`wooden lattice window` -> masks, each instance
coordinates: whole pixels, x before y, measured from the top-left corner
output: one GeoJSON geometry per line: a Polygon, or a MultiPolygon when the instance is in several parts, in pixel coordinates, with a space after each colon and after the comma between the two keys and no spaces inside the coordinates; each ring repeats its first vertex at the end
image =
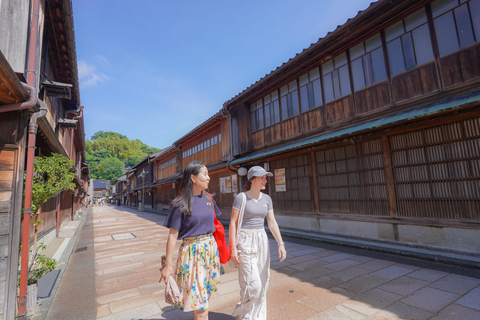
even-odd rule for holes
{"type": "Polygon", "coordinates": [[[175,188],[173,187],[173,183],[168,183],[166,184],[161,186],[156,189],[155,200],[157,209],[162,210],[167,210],[169,207],[172,200],[176,197],[175,188]]]}
{"type": "Polygon", "coordinates": [[[480,220],[480,118],[475,118],[396,135],[390,137],[390,144],[395,186],[397,212],[399,216],[427,218],[480,220]]]}
{"type": "Polygon", "coordinates": [[[275,169],[280,169],[285,168],[286,188],[286,192],[276,192],[274,180],[270,178],[272,185],[270,186],[272,201],[273,199],[274,210],[301,212],[314,212],[313,179],[310,154],[305,154],[271,162],[271,168],[273,173],[275,169]]]}
{"type": "Polygon", "coordinates": [[[318,183],[319,207],[321,213],[342,213],[372,215],[388,215],[388,207],[383,159],[380,139],[319,151],[315,153],[318,183]]]}

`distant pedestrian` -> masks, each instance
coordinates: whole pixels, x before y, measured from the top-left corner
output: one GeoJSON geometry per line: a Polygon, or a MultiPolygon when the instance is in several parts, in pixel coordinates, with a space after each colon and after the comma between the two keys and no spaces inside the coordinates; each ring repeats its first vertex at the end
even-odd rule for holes
{"type": "Polygon", "coordinates": [[[170,229],[166,247],[166,267],[162,269],[162,275],[166,284],[169,275],[175,277],[183,299],[177,306],[186,311],[194,311],[194,320],[208,319],[208,313],[209,301],[211,294],[217,291],[221,270],[219,254],[216,242],[212,234],[215,230],[214,223],[214,209],[217,217],[222,214],[216,204],[205,191],[208,187],[210,179],[207,168],[204,163],[197,161],[192,161],[185,167],[180,193],[172,202],[169,213],[164,225],[170,229]],[[182,239],[176,264],[174,271],[172,261],[176,239],[182,239]]]}
{"type": "Polygon", "coordinates": [[[263,320],[267,319],[266,295],[270,276],[270,251],[268,238],[264,227],[265,217],[267,218],[268,226],[278,245],[279,260],[283,261],[286,257],[286,250],[274,213],[272,201],[269,195],[262,193],[267,182],[267,176],[273,175],[258,165],[249,169],[244,189],[248,191],[235,196],[229,229],[230,245],[232,251],[231,260],[238,265],[238,275],[240,287],[240,302],[236,305],[233,315],[243,319],[254,319],[263,320]],[[237,240],[237,226],[239,219],[239,214],[244,201],[244,212],[239,234],[237,240]]]}

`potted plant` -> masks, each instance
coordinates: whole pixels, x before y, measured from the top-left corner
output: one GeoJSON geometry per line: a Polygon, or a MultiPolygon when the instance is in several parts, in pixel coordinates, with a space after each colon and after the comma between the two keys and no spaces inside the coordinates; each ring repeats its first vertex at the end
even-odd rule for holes
{"type": "Polygon", "coordinates": [[[46,274],[54,270],[56,266],[56,260],[52,258],[49,258],[39,253],[46,248],[45,244],[41,243],[38,247],[34,257],[33,257],[31,262],[29,266],[28,275],[28,284],[36,284],[39,279],[46,274]]]}
{"type": "MultiPolygon", "coordinates": [[[[37,284],[39,279],[46,274],[54,270],[56,266],[56,260],[52,258],[49,258],[39,253],[46,248],[45,244],[41,243],[38,248],[29,265],[28,270],[27,293],[27,304],[26,308],[27,316],[33,315],[36,309],[38,286],[37,284]]],[[[32,252],[31,248],[29,252],[32,252]]]]}

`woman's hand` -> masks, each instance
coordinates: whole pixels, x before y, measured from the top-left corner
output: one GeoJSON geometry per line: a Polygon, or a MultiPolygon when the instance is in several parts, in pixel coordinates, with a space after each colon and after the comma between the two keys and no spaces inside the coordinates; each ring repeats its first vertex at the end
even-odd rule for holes
{"type": "MultiPolygon", "coordinates": [[[[166,249],[165,260],[162,261],[162,266],[164,266],[161,270],[161,274],[163,278],[165,283],[166,284],[169,277],[171,276],[175,278],[172,263],[172,255],[174,250],[175,244],[178,238],[178,235],[179,231],[172,228],[170,228],[170,229],[167,241],[166,249]]],[[[160,278],[159,283],[160,281],[162,278],[160,278]]]]}
{"type": "Polygon", "coordinates": [[[164,265],[166,266],[162,269],[161,270],[161,274],[163,278],[165,284],[167,284],[167,281],[170,276],[174,277],[173,276],[174,274],[172,265],[164,265]]]}
{"type": "Polygon", "coordinates": [[[233,248],[231,252],[231,259],[235,264],[239,264],[240,262],[239,255],[238,257],[238,252],[236,248],[233,248]]]}
{"type": "Polygon", "coordinates": [[[279,245],[278,249],[280,262],[285,260],[286,258],[286,253],[287,255],[286,251],[285,246],[286,245],[282,244],[280,245],[279,245]]]}

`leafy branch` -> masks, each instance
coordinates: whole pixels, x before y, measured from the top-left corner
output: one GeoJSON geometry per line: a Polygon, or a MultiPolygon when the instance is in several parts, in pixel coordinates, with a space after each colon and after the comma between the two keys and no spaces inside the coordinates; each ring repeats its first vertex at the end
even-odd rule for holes
{"type": "Polygon", "coordinates": [[[54,153],[52,156],[46,157],[36,157],[34,164],[34,173],[32,191],[32,216],[36,214],[40,208],[42,204],[62,191],[67,190],[73,191],[75,187],[73,180],[77,174],[72,169],[74,165],[73,161],[62,155],[54,153]]]}

